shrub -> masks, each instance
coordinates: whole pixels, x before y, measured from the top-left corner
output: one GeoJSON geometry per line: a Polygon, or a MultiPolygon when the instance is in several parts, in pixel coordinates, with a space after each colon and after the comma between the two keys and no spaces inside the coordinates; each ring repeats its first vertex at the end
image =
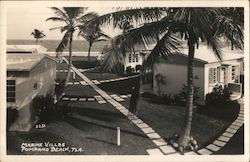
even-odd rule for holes
{"type": "Polygon", "coordinates": [[[7,128],[9,128],[11,124],[13,124],[16,120],[18,117],[18,111],[16,107],[8,107],[7,110],[7,128]]]}
{"type": "Polygon", "coordinates": [[[158,89],[158,93],[160,97],[162,95],[161,92],[161,85],[165,85],[166,83],[166,77],[159,73],[155,75],[155,79],[157,84],[158,89]]]}
{"type": "Polygon", "coordinates": [[[145,98],[147,98],[154,102],[154,103],[161,104],[174,104],[174,98],[172,94],[166,94],[159,96],[155,94],[147,92],[146,92],[141,95],[141,96],[145,98]]]}
{"type": "Polygon", "coordinates": [[[168,104],[173,104],[174,102],[174,96],[173,98],[172,94],[164,94],[161,98],[163,103],[168,104]]]}
{"type": "Polygon", "coordinates": [[[126,72],[127,74],[131,74],[132,72],[132,68],[133,67],[130,66],[126,67],[126,72]]]}
{"type": "Polygon", "coordinates": [[[218,105],[223,104],[227,101],[228,101],[232,93],[231,92],[228,88],[223,89],[222,85],[216,85],[213,89],[213,91],[212,92],[207,94],[206,97],[206,104],[209,105],[218,105]]]}
{"type": "Polygon", "coordinates": [[[56,119],[57,115],[56,108],[54,104],[54,99],[52,95],[48,94],[45,96],[37,96],[33,99],[32,103],[32,107],[37,118],[38,118],[39,122],[46,123],[48,123],[56,119]]]}
{"type": "MultiPolygon", "coordinates": [[[[187,85],[183,84],[183,86],[180,92],[178,93],[180,94],[175,95],[174,98],[175,103],[183,106],[186,104],[187,92],[187,87],[188,89],[187,85]]],[[[198,94],[199,88],[199,87],[194,86],[194,93],[193,100],[195,104],[199,98],[198,94]]]]}
{"type": "Polygon", "coordinates": [[[141,70],[142,69],[142,65],[136,65],[135,69],[136,71],[137,72],[141,70]]]}
{"type": "Polygon", "coordinates": [[[57,82],[55,83],[59,83],[55,86],[55,93],[57,97],[57,99],[60,97],[63,92],[65,88],[65,84],[64,86],[65,82],[65,79],[59,79],[59,78],[55,80],[57,82]]]}

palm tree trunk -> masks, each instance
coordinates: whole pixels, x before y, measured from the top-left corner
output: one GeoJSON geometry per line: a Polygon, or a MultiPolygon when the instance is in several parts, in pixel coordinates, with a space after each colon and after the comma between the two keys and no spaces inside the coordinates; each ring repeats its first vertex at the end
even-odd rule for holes
{"type": "Polygon", "coordinates": [[[70,35],[69,46],[69,58],[68,71],[65,82],[65,88],[67,86],[70,78],[71,73],[72,61],[72,42],[73,38],[71,37],[73,37],[73,33],[71,31],[70,35]]]}
{"type": "Polygon", "coordinates": [[[188,67],[187,84],[188,88],[187,90],[186,109],[186,117],[185,128],[179,139],[178,144],[179,142],[179,148],[182,153],[183,149],[187,146],[189,140],[191,129],[192,122],[193,108],[193,97],[194,93],[193,80],[193,73],[194,61],[195,45],[194,41],[190,40],[188,42],[189,49],[188,56],[188,67]]]}
{"type": "Polygon", "coordinates": [[[36,39],[36,46],[38,43],[38,39],[36,39]]]}
{"type": "Polygon", "coordinates": [[[90,62],[90,53],[92,44],[93,43],[89,42],[88,55],[88,62],[90,62]]]}

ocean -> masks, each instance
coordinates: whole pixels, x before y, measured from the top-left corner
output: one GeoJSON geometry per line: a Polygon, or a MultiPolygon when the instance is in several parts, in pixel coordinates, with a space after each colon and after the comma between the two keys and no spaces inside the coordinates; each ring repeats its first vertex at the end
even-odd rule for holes
{"type": "MultiPolygon", "coordinates": [[[[84,40],[73,40],[73,44],[72,49],[73,52],[84,52],[84,53],[88,51],[88,42],[84,40]]],[[[48,52],[55,52],[56,47],[59,45],[60,41],[61,40],[42,40],[41,42],[40,40],[38,44],[43,46],[48,49],[48,52]]],[[[35,40],[7,40],[7,45],[35,45],[35,40]]],[[[103,48],[108,42],[109,41],[101,41],[93,44],[91,50],[92,52],[90,53],[101,53],[103,48]]],[[[68,48],[67,48],[63,51],[68,51],[68,48]]]]}

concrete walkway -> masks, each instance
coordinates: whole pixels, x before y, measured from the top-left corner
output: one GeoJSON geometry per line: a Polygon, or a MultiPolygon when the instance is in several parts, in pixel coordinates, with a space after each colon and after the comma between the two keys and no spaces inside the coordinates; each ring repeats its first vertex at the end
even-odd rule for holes
{"type": "MultiPolygon", "coordinates": [[[[141,120],[141,119],[136,116],[132,119],[130,118],[128,118],[128,111],[124,106],[114,99],[117,96],[111,96],[101,89],[94,83],[88,78],[84,75],[76,68],[73,66],[72,65],[72,70],[80,77],[98,93],[99,93],[102,98],[103,98],[112,105],[125,116],[145,133],[149,139],[150,139],[156,144],[156,148],[152,149],[148,149],[147,151],[149,155],[162,155],[175,154],[177,153],[175,149],[170,145],[157,133],[147,124],[141,120]]],[[[64,57],[63,58],[63,62],[64,60],[67,64],[69,63],[67,59],[64,57]]]]}
{"type": "MultiPolygon", "coordinates": [[[[189,152],[185,154],[192,154],[205,155],[209,155],[214,154],[220,150],[227,145],[234,136],[239,129],[241,128],[244,123],[244,98],[240,98],[238,101],[238,102],[240,105],[240,110],[237,119],[223,132],[221,136],[220,136],[215,140],[211,143],[205,147],[197,151],[197,153],[195,152],[189,152]]],[[[243,145],[242,147],[244,147],[243,145]]]]}

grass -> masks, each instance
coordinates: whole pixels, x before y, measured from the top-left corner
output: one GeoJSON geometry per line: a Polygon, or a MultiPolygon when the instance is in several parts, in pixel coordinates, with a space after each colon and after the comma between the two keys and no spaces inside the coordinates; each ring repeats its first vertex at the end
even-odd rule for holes
{"type": "MultiPolygon", "coordinates": [[[[185,121],[184,122],[185,116],[185,108],[178,106],[172,106],[161,104],[156,104],[149,101],[142,97],[141,97],[138,103],[138,115],[144,122],[148,124],[166,140],[168,140],[174,133],[181,134],[183,130],[185,121]]],[[[217,119],[198,113],[194,113],[193,118],[191,134],[197,141],[200,147],[205,146],[210,143],[212,139],[217,138],[230,124],[230,122],[217,119]]],[[[122,104],[126,107],[130,104],[128,99],[122,104]]]]}
{"type": "MultiPolygon", "coordinates": [[[[156,147],[154,143],[148,138],[144,135],[145,134],[131,122],[127,120],[127,118],[120,113],[110,104],[105,104],[101,105],[96,102],[85,104],[87,103],[76,102],[70,106],[72,106],[71,110],[73,114],[72,116],[67,116],[64,120],[51,123],[46,128],[42,129],[34,129],[30,132],[25,134],[19,133],[15,133],[9,132],[8,135],[8,153],[13,154],[21,154],[19,148],[21,142],[66,142],[67,146],[79,147],[84,148],[84,151],[80,154],[87,155],[147,155],[146,149],[151,149],[156,147]],[[116,129],[118,125],[121,129],[121,146],[118,147],[116,144],[116,129]]],[[[44,152],[38,154],[54,154],[52,153],[44,152]]]]}
{"type": "Polygon", "coordinates": [[[89,79],[94,80],[94,79],[97,80],[103,80],[114,79],[122,77],[123,76],[117,75],[119,74],[109,73],[100,72],[92,71],[89,71],[82,73],[87,76],[89,79]]]}
{"type": "Polygon", "coordinates": [[[206,115],[212,117],[216,119],[225,120],[223,121],[233,122],[237,117],[240,109],[240,105],[235,101],[229,101],[222,105],[212,106],[199,106],[198,109],[198,113],[206,115]]]}
{"type": "Polygon", "coordinates": [[[99,94],[95,91],[89,86],[85,86],[78,84],[80,85],[68,85],[64,92],[65,94],[65,96],[76,97],[95,97],[93,96],[97,95],[99,94]]]}

